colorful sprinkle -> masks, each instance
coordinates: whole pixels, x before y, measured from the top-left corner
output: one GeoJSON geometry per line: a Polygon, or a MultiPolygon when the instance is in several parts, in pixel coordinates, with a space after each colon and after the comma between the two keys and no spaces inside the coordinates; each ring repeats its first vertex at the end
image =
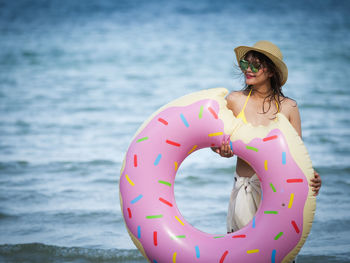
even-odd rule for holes
{"type": "Polygon", "coordinates": [[[178,235],[176,236],[172,236],[173,239],[176,238],[182,239],[187,237],[184,235],[178,235]]]}
{"type": "Polygon", "coordinates": [[[177,252],[174,252],[173,257],[173,263],[176,263],[177,252]]]}
{"type": "Polygon", "coordinates": [[[137,234],[138,238],[141,238],[141,226],[138,226],[137,229],[137,234]]]}
{"type": "Polygon", "coordinates": [[[292,208],[293,203],[294,199],[294,193],[291,193],[290,196],[289,205],[288,203],[288,208],[292,208]]]}
{"type": "Polygon", "coordinates": [[[225,258],[228,254],[228,251],[225,251],[222,256],[220,260],[220,263],[223,263],[225,259],[225,258]]]}
{"type": "Polygon", "coordinates": [[[176,220],[183,226],[184,226],[184,223],[176,216],[175,215],[176,220]]]}
{"type": "Polygon", "coordinates": [[[173,185],[172,184],[168,182],[160,180],[157,182],[165,185],[169,186],[173,185]]]}
{"type": "Polygon", "coordinates": [[[278,233],[275,237],[274,240],[278,240],[283,234],[283,232],[278,233]]]}
{"type": "Polygon", "coordinates": [[[131,180],[127,174],[125,176],[130,185],[133,186],[135,185],[133,181],[131,180]]]}
{"type": "Polygon", "coordinates": [[[175,167],[175,171],[177,171],[178,167],[178,163],[176,162],[174,162],[175,167]]]}
{"type": "Polygon", "coordinates": [[[251,250],[247,250],[247,254],[258,253],[259,251],[259,249],[255,249],[251,250]]]}
{"type": "Polygon", "coordinates": [[[160,201],[167,205],[171,207],[173,206],[173,204],[162,198],[159,198],[160,201]]]}
{"type": "Polygon", "coordinates": [[[199,115],[199,119],[201,119],[203,115],[203,108],[205,107],[201,106],[200,109],[199,115]]]}
{"type": "Polygon", "coordinates": [[[166,143],[174,146],[180,147],[182,145],[178,143],[173,141],[167,140],[166,139],[166,143]]]}
{"type": "Polygon", "coordinates": [[[273,184],[271,182],[270,184],[271,189],[272,187],[273,192],[276,192],[276,190],[273,184]]]}
{"type": "Polygon", "coordinates": [[[168,125],[168,122],[165,120],[161,118],[157,118],[159,119],[157,120],[165,125],[168,125]]]}
{"type": "Polygon", "coordinates": [[[291,223],[294,228],[296,232],[297,233],[301,232],[300,231],[295,221],[293,221],[295,220],[291,221],[291,223]]]}
{"type": "Polygon", "coordinates": [[[152,219],[161,218],[164,216],[162,215],[149,215],[151,216],[146,216],[146,219],[152,219]]]}
{"type": "Polygon", "coordinates": [[[266,137],[263,139],[263,143],[264,142],[272,140],[277,139],[278,136],[277,135],[273,135],[275,136],[266,137]]]}
{"type": "Polygon", "coordinates": [[[235,235],[233,236],[231,237],[233,238],[246,238],[246,235],[235,235]]]}
{"type": "Polygon", "coordinates": [[[159,153],[154,163],[154,164],[156,167],[159,163],[161,159],[162,155],[160,154],[159,153]]]}
{"type": "Polygon", "coordinates": [[[209,137],[213,137],[223,135],[223,132],[218,132],[216,133],[212,133],[208,134],[209,137]]]}
{"type": "Polygon", "coordinates": [[[220,238],[224,238],[226,236],[214,236],[213,238],[215,239],[220,238]]]}
{"type": "Polygon", "coordinates": [[[129,218],[132,218],[132,214],[130,208],[127,208],[129,218]]]}
{"type": "Polygon", "coordinates": [[[233,145],[231,139],[230,141],[230,147],[233,152],[233,145]]]}
{"type": "Polygon", "coordinates": [[[137,167],[137,156],[138,155],[134,154],[134,167],[137,167]]]}
{"type": "Polygon", "coordinates": [[[154,231],[153,234],[153,238],[154,244],[156,247],[158,243],[157,242],[157,231],[154,231]]]}
{"type": "Polygon", "coordinates": [[[267,172],[268,169],[268,162],[266,159],[264,162],[264,167],[267,172]]]}
{"type": "Polygon", "coordinates": [[[208,108],[208,109],[212,115],[213,115],[215,119],[218,119],[218,115],[217,114],[214,110],[213,108],[209,107],[208,108]]]}
{"type": "Polygon", "coordinates": [[[131,200],[131,204],[134,204],[140,200],[143,196],[141,193],[140,195],[135,198],[136,199],[131,200]]]}
{"type": "Polygon", "coordinates": [[[198,145],[194,145],[190,151],[189,150],[188,155],[190,154],[196,149],[198,145]]]}
{"type": "Polygon", "coordinates": [[[195,246],[196,256],[198,258],[200,258],[200,251],[198,246],[195,246]]]}
{"type": "Polygon", "coordinates": [[[287,179],[287,183],[302,183],[303,181],[303,179],[287,179]]]}
{"type": "Polygon", "coordinates": [[[285,165],[286,163],[286,152],[282,152],[282,164],[285,165]]]}
{"type": "Polygon", "coordinates": [[[186,127],[189,127],[189,124],[186,119],[184,115],[181,113],[180,116],[182,121],[186,127]]]}
{"type": "Polygon", "coordinates": [[[256,220],[255,216],[253,217],[252,228],[255,228],[256,224],[256,220]]]}
{"type": "Polygon", "coordinates": [[[246,149],[256,151],[254,152],[258,152],[258,149],[254,147],[250,146],[248,146],[247,144],[246,149]]]}
{"type": "Polygon", "coordinates": [[[264,211],[264,214],[278,214],[278,211],[264,211]]]}
{"type": "Polygon", "coordinates": [[[276,250],[275,249],[272,251],[271,258],[271,263],[275,263],[276,254],[276,250]]]}
{"type": "Polygon", "coordinates": [[[136,141],[137,143],[140,142],[150,139],[148,137],[144,137],[142,138],[141,138],[136,141]]]}

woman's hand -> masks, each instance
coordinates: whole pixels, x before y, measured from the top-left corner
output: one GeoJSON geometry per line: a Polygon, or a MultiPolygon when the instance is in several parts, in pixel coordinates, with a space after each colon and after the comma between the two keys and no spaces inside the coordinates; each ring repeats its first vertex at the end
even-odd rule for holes
{"type": "Polygon", "coordinates": [[[231,149],[229,141],[230,139],[228,138],[227,140],[223,140],[221,146],[222,147],[211,147],[212,150],[220,155],[220,156],[228,158],[232,157],[234,155],[232,150],[231,149]]]}
{"type": "Polygon", "coordinates": [[[320,187],[321,189],[322,181],[320,176],[314,169],[314,178],[311,179],[311,181],[310,186],[314,188],[312,189],[314,192],[314,196],[317,196],[319,193],[320,187]]]}

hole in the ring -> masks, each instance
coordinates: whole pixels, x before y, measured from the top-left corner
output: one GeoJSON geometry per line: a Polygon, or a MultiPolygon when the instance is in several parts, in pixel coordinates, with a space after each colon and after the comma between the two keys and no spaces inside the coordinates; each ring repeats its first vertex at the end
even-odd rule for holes
{"type": "Polygon", "coordinates": [[[235,183],[235,172],[236,157],[230,158],[221,158],[208,148],[195,152],[186,158],[178,169],[175,181],[174,192],[177,206],[181,214],[189,224],[202,231],[211,234],[227,234],[227,229],[226,222],[231,192],[235,183]]]}

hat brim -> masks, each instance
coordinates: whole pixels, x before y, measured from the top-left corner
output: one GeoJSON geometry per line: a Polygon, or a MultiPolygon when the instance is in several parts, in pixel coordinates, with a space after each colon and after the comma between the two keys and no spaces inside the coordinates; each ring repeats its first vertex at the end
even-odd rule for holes
{"type": "Polygon", "coordinates": [[[281,82],[282,86],[286,83],[288,76],[288,69],[286,65],[283,61],[272,54],[263,50],[257,48],[245,46],[239,46],[234,49],[236,56],[238,64],[239,66],[239,61],[244,57],[247,52],[252,51],[256,51],[262,53],[271,59],[272,61],[280,71],[282,76],[281,82]]]}

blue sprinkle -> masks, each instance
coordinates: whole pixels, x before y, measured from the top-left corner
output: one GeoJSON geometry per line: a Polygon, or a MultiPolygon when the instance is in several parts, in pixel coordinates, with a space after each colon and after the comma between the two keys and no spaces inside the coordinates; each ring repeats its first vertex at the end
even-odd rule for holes
{"type": "Polygon", "coordinates": [[[253,217],[252,228],[255,228],[255,216],[253,217]]]}
{"type": "Polygon", "coordinates": [[[263,192],[261,188],[261,200],[263,200],[263,192]]]}
{"type": "Polygon", "coordinates": [[[183,122],[186,127],[189,127],[189,125],[184,115],[181,113],[180,116],[183,122]]]}
{"type": "Polygon", "coordinates": [[[155,260],[153,260],[154,263],[159,263],[155,260]]]}
{"type": "Polygon", "coordinates": [[[195,246],[196,253],[196,257],[199,258],[200,258],[200,254],[199,247],[197,246],[195,246]]]}
{"type": "Polygon", "coordinates": [[[285,166],[286,162],[286,152],[282,152],[282,164],[284,164],[285,166]]]}
{"type": "Polygon", "coordinates": [[[162,156],[163,155],[159,154],[158,155],[154,163],[155,166],[158,165],[162,156]]]}
{"type": "Polygon", "coordinates": [[[141,238],[141,226],[138,226],[137,229],[137,234],[138,238],[141,238]]]}
{"type": "Polygon", "coordinates": [[[272,252],[271,259],[271,263],[275,263],[276,252],[275,248],[272,252]]]}
{"type": "Polygon", "coordinates": [[[233,145],[231,141],[230,142],[230,147],[233,152],[233,145]]]}
{"type": "Polygon", "coordinates": [[[140,200],[143,196],[141,193],[139,196],[132,200],[131,199],[131,204],[134,204],[140,200]]]}

